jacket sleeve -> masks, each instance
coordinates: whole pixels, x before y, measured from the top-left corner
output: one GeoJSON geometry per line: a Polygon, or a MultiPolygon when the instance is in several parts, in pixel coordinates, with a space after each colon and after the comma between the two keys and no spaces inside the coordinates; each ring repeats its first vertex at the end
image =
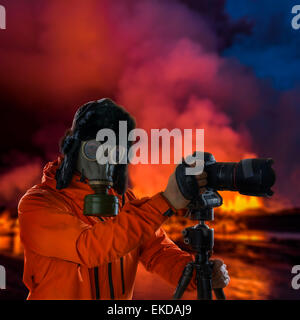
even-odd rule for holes
{"type": "MultiPolygon", "coordinates": [[[[148,272],[155,273],[161,277],[171,285],[174,287],[176,287],[183,271],[187,263],[193,260],[193,256],[190,254],[182,250],[172,241],[168,237],[163,229],[159,228],[156,232],[155,235],[141,246],[140,256],[140,260],[148,272]]],[[[193,277],[188,287],[187,286],[187,291],[191,291],[196,289],[195,280],[195,272],[193,277]]]]}
{"type": "Polygon", "coordinates": [[[124,205],[118,216],[103,222],[96,223],[94,226],[90,226],[68,212],[66,208],[57,205],[38,194],[28,194],[23,197],[19,204],[19,216],[21,239],[25,247],[40,255],[55,258],[61,259],[92,267],[98,266],[105,262],[111,261],[124,255],[136,248],[149,239],[168,217],[163,215],[169,208],[169,205],[159,193],[151,198],[144,198],[140,200],[133,200],[124,205]]]}

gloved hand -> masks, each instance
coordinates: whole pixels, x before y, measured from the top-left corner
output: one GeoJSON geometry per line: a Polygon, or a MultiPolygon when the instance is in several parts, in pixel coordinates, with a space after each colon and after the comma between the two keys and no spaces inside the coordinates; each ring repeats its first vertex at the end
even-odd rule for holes
{"type": "MultiPolygon", "coordinates": [[[[180,209],[187,208],[186,207],[190,201],[190,200],[185,199],[180,191],[176,180],[175,172],[175,170],[169,178],[167,186],[163,194],[170,203],[176,210],[180,209]]],[[[202,174],[198,175],[195,176],[197,180],[199,188],[200,193],[206,192],[204,191],[207,190],[203,187],[207,184],[207,176],[206,172],[202,172],[202,174]]]]}
{"type": "Polygon", "coordinates": [[[223,261],[219,259],[214,259],[216,260],[210,260],[213,262],[212,281],[212,287],[213,289],[224,288],[229,284],[230,278],[227,271],[226,266],[223,262],[223,261]]]}

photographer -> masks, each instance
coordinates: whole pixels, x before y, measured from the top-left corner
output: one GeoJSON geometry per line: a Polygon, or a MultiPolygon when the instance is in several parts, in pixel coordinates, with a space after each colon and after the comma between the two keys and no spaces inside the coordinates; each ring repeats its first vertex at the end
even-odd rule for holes
{"type": "MultiPolygon", "coordinates": [[[[84,105],[76,112],[72,127],[62,142],[62,154],[56,161],[48,163],[44,168],[42,182],[28,190],[19,203],[19,216],[22,240],[25,251],[24,282],[30,292],[27,299],[131,299],[132,295],[138,262],[142,262],[148,271],[156,273],[175,287],[186,264],[193,259],[193,256],[183,251],[168,238],[161,226],[171,215],[186,207],[189,201],[184,198],[179,190],[174,174],[170,176],[168,184],[164,191],[148,198],[136,199],[132,191],[127,189],[127,165],[116,165],[113,177],[113,186],[108,193],[117,196],[122,205],[116,217],[98,217],[84,215],[84,199],[93,192],[89,180],[88,173],[91,167],[86,167],[82,154],[83,141],[92,140],[101,128],[110,128],[117,132],[119,121],[127,121],[129,128],[134,128],[134,121],[128,113],[107,98],[84,105]]],[[[222,288],[228,284],[229,278],[224,264],[219,260],[215,260],[214,264],[212,284],[214,288],[222,288]]],[[[206,173],[197,176],[200,192],[206,184],[206,173]]],[[[196,287],[194,278],[188,289],[193,291],[196,287]]]]}

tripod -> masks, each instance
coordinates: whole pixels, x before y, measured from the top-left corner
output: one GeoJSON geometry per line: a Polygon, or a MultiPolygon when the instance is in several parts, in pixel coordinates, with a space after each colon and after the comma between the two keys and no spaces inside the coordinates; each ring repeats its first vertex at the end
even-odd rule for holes
{"type": "MultiPolygon", "coordinates": [[[[187,264],[184,269],[173,297],[173,299],[180,299],[185,291],[192,278],[194,270],[196,271],[197,299],[200,300],[212,300],[212,276],[213,262],[209,260],[213,251],[214,239],[214,230],[208,227],[204,222],[214,220],[214,207],[220,206],[222,203],[222,197],[215,191],[208,190],[190,203],[189,210],[190,219],[200,221],[197,225],[187,228],[183,230],[184,243],[189,245],[191,249],[195,252],[195,260],[187,264]]],[[[214,294],[218,300],[225,300],[223,289],[214,289],[214,294]]]]}

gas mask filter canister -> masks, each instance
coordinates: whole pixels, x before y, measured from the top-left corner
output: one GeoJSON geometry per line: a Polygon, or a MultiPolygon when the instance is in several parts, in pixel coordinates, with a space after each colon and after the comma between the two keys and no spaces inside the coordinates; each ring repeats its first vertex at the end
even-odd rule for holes
{"type": "Polygon", "coordinates": [[[113,195],[108,194],[108,190],[114,185],[113,177],[114,171],[117,165],[116,159],[120,160],[125,155],[125,150],[122,149],[122,155],[120,151],[120,147],[116,146],[103,148],[103,145],[99,142],[95,140],[91,140],[87,141],[82,141],[78,157],[77,169],[84,178],[88,179],[88,183],[95,193],[87,195],[84,200],[84,210],[83,214],[87,216],[97,216],[110,217],[118,215],[119,202],[118,197],[113,195]]]}

